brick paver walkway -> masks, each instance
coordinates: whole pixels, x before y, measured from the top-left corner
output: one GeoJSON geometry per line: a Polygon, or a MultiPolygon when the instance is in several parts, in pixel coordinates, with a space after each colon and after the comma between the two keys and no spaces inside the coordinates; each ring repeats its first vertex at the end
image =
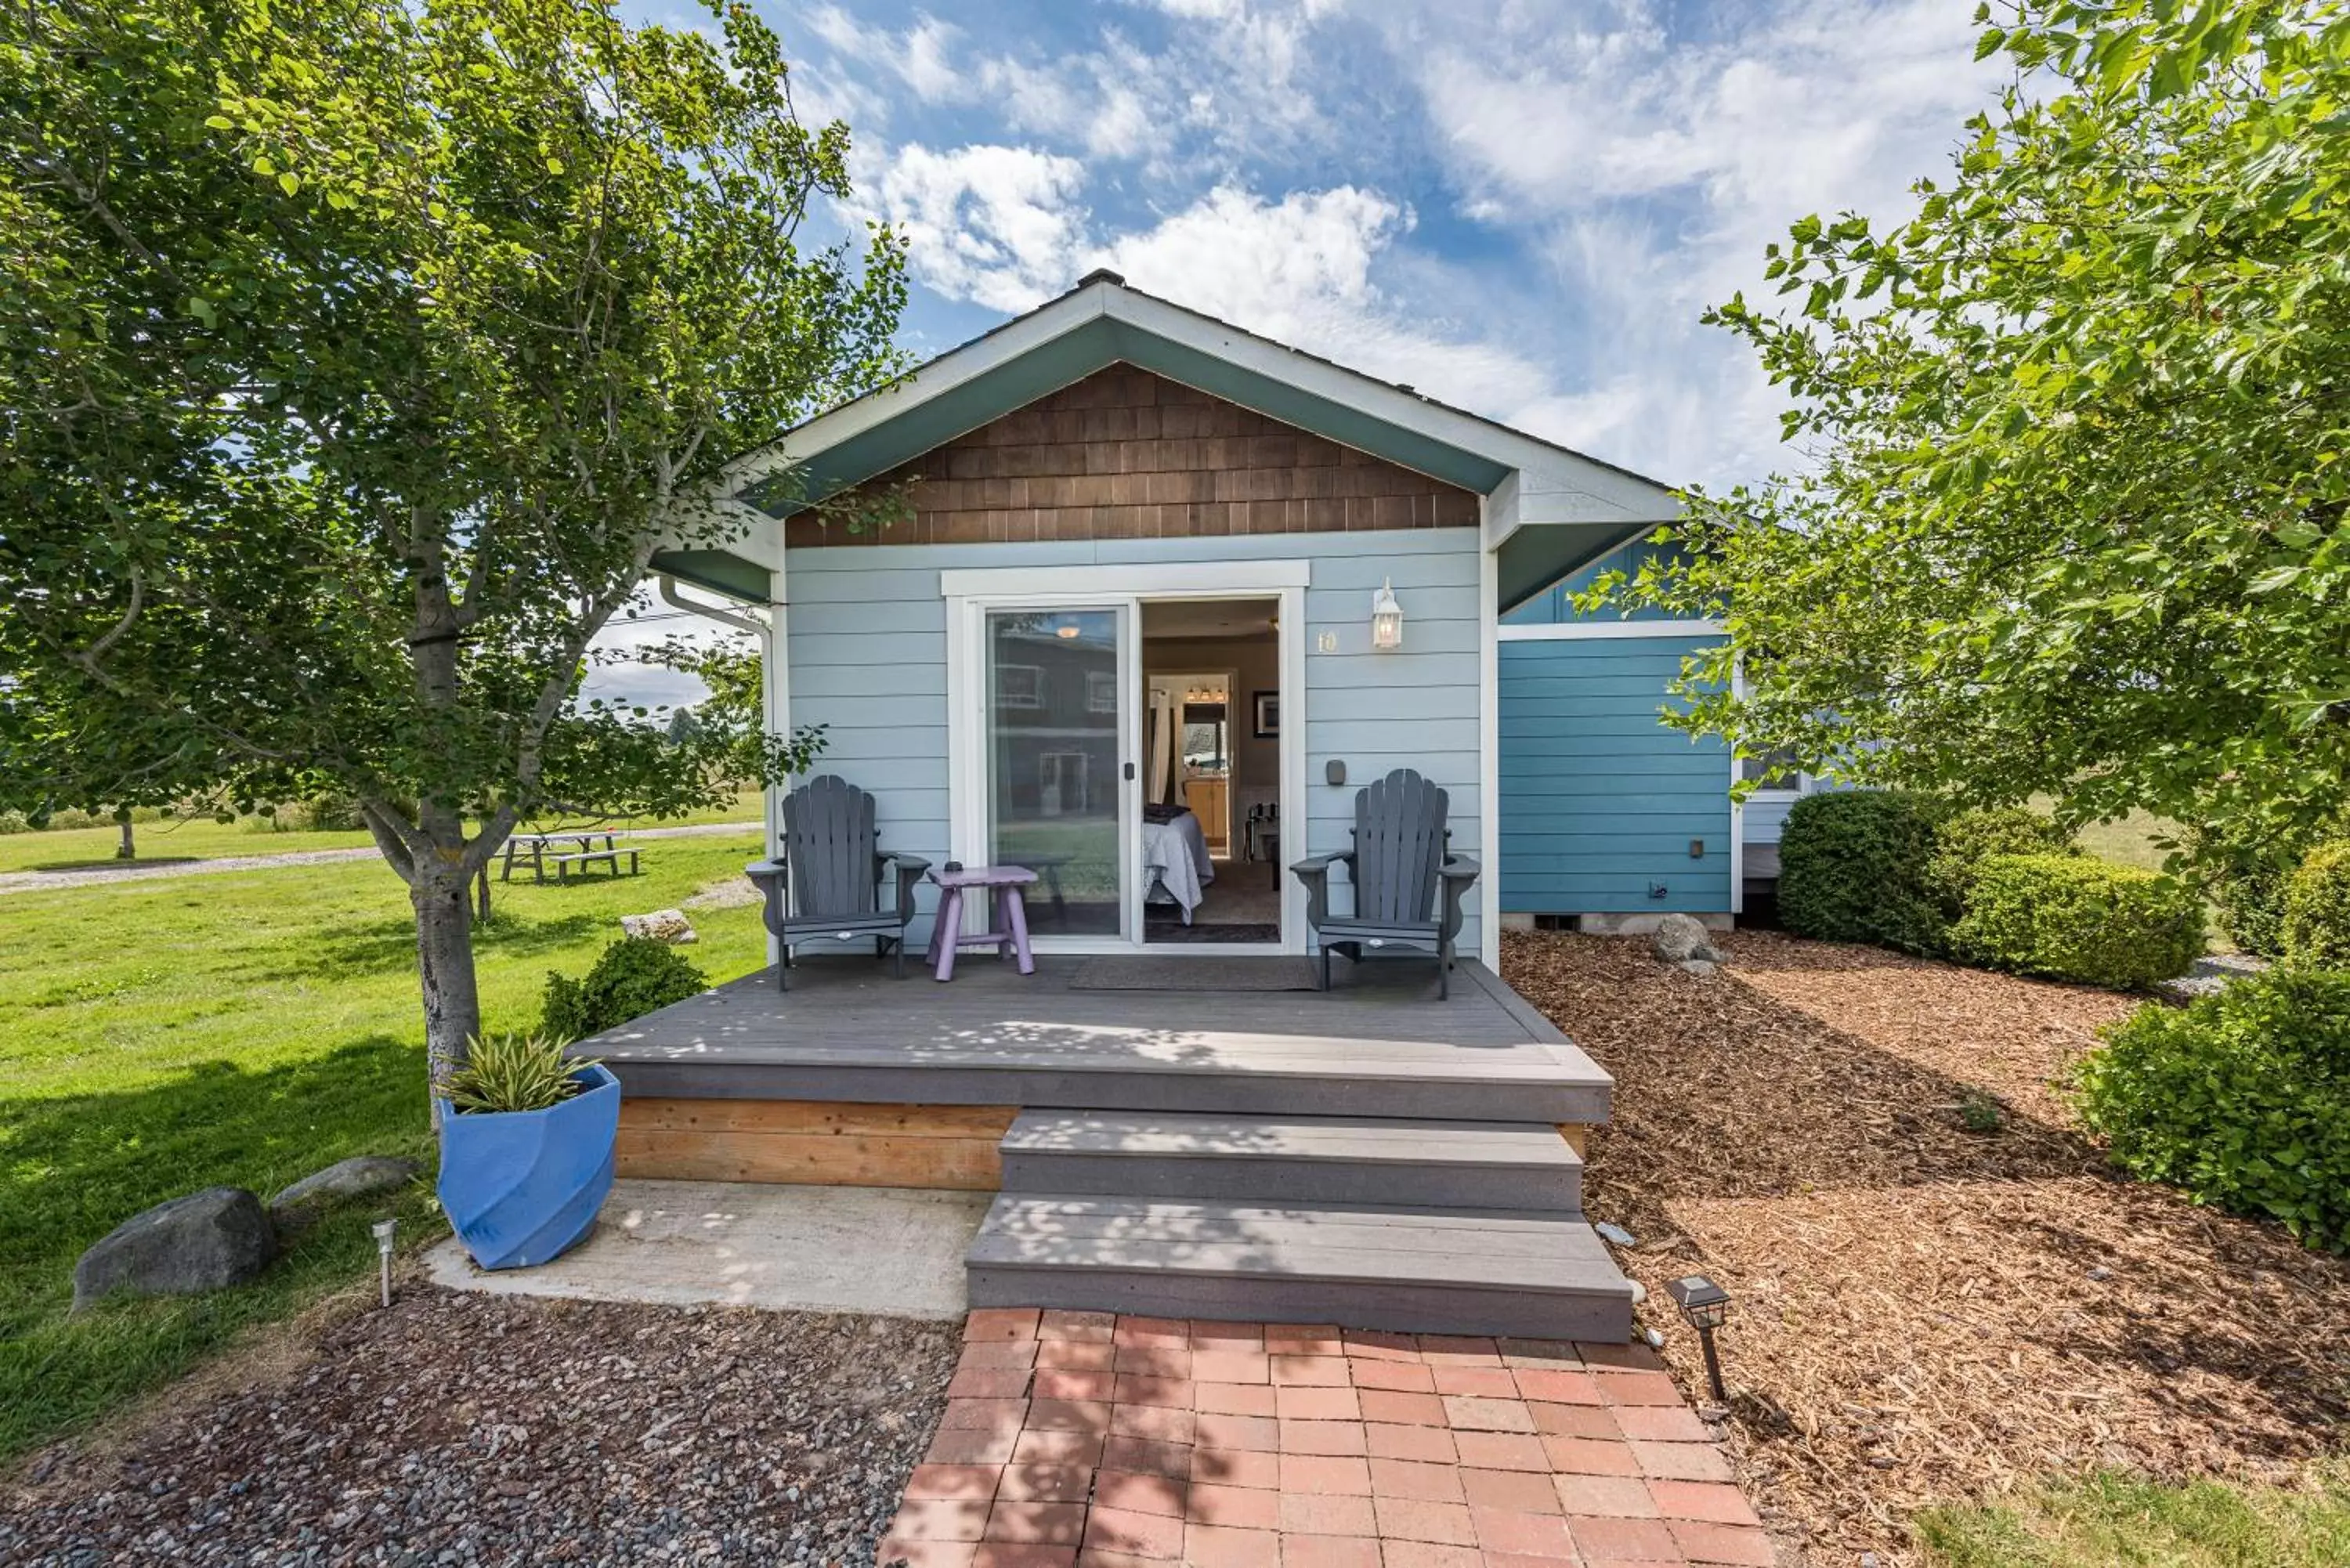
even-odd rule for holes
{"type": "Polygon", "coordinates": [[[974,1311],[946,1415],[879,1555],[922,1568],[1445,1568],[1721,1564],[1768,1568],[1774,1553],[1708,1430],[1645,1347],[1367,1334],[1326,1328],[1177,1321],[1059,1312],[974,1311]]]}

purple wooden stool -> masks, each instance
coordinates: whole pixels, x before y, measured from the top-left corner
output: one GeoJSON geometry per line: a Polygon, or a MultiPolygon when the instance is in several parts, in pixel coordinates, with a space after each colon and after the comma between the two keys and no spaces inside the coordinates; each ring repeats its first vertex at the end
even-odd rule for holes
{"type": "Polygon", "coordinates": [[[1014,950],[1020,974],[1033,974],[1035,971],[1021,888],[1038,880],[1035,871],[1020,867],[985,867],[929,871],[925,878],[942,889],[931,944],[936,981],[942,982],[951,980],[957,950],[962,948],[992,947],[1001,951],[1007,944],[1014,950]],[[997,894],[999,927],[983,931],[962,930],[963,893],[968,888],[997,894]]]}

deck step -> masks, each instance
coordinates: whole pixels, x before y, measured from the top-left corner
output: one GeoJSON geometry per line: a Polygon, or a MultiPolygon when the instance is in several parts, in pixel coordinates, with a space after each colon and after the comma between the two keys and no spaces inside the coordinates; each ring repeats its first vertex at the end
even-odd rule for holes
{"type": "Polygon", "coordinates": [[[1004,1192],[997,1197],[966,1257],[971,1305],[1055,1307],[1180,1317],[1327,1324],[1406,1332],[1621,1341],[1629,1338],[1633,1290],[1586,1223],[1555,1212],[1472,1210],[1362,1205],[1284,1205],[1004,1192]]]}
{"type": "Polygon", "coordinates": [[[1002,1143],[1003,1189],[1013,1192],[1482,1209],[1580,1214],[1582,1163],[1555,1127],[1549,1125],[1318,1117],[1211,1116],[1095,1111],[1028,1110],[1016,1118],[1002,1143]]]}

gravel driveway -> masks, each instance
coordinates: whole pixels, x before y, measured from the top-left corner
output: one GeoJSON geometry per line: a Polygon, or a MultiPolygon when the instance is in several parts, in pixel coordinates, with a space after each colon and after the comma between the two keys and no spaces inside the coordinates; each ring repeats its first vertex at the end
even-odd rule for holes
{"type": "Polygon", "coordinates": [[[863,1568],[936,1424],[960,1348],[960,1324],[861,1317],[591,1304],[456,1294],[412,1283],[390,1312],[368,1312],[327,1331],[316,1359],[290,1378],[189,1409],[103,1461],[59,1449],[37,1459],[0,1514],[0,1564],[265,1564],[808,1563],[863,1568]]]}

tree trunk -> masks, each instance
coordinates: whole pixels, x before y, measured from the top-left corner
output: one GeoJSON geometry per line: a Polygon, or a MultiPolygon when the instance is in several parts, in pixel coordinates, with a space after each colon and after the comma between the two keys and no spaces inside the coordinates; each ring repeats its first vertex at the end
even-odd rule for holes
{"type": "Polygon", "coordinates": [[[426,1021],[429,1070],[435,1093],[448,1073],[465,1060],[467,1045],[481,1032],[481,1013],[472,946],[471,877],[456,864],[421,866],[410,889],[416,920],[421,984],[426,1021]]]}
{"type": "Polygon", "coordinates": [[[120,832],[120,840],[114,857],[125,860],[134,859],[136,853],[131,813],[128,805],[117,808],[115,817],[120,832]]]}

